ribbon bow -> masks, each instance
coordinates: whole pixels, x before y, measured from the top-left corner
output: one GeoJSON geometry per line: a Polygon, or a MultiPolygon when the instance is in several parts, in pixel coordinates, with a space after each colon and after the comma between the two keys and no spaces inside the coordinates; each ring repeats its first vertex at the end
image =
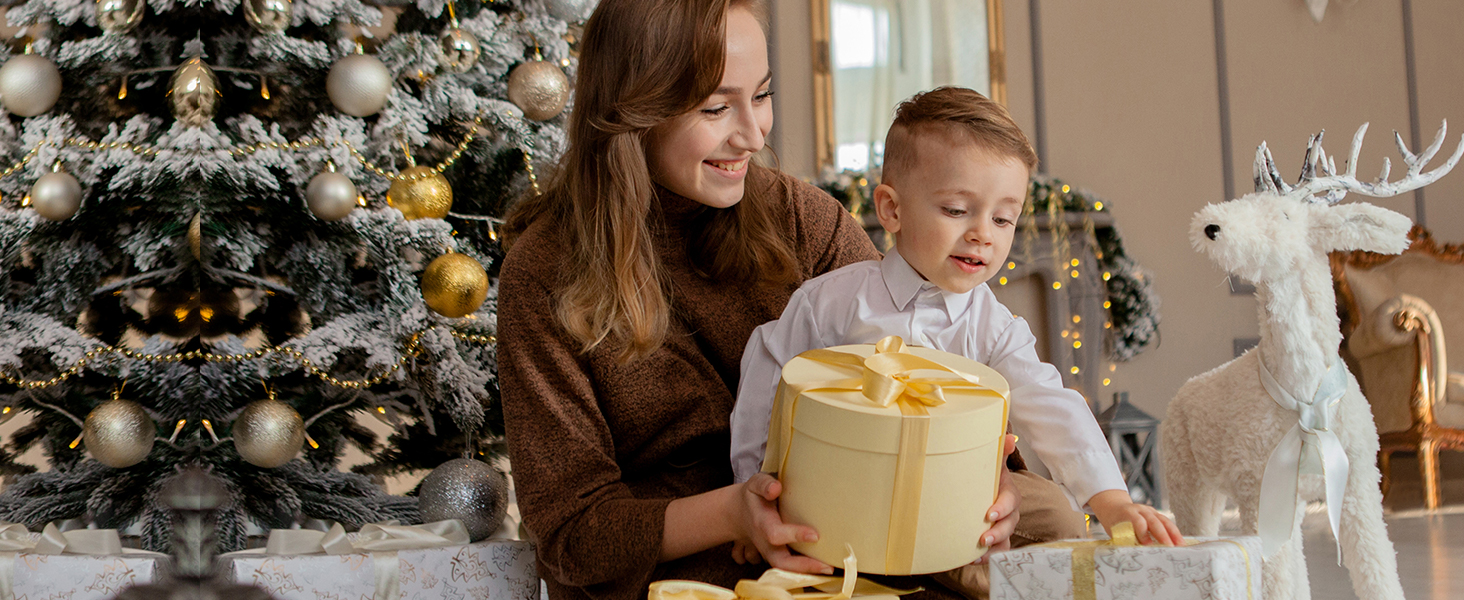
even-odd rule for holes
{"type": "Polygon", "coordinates": [[[953,387],[988,389],[980,383],[980,377],[958,371],[936,362],[910,353],[903,339],[898,336],[887,336],[875,344],[876,353],[868,357],[825,349],[811,350],[798,356],[837,367],[858,369],[860,377],[811,383],[799,386],[797,394],[814,388],[859,389],[866,398],[878,406],[887,407],[896,402],[933,406],[939,406],[946,403],[942,388],[953,387]],[[946,372],[956,376],[947,378],[915,377],[913,373],[922,370],[933,370],[946,372]]]}
{"type": "Polygon", "coordinates": [[[399,562],[397,551],[469,544],[470,538],[465,526],[458,520],[451,519],[415,526],[403,526],[394,521],[364,525],[354,538],[347,536],[341,524],[335,523],[328,531],[277,529],[271,531],[266,547],[233,552],[222,555],[227,557],[257,555],[261,554],[281,556],[321,554],[334,555],[370,552],[373,560],[375,580],[374,600],[395,600],[400,597],[399,562]]]}
{"type": "Polygon", "coordinates": [[[115,529],[82,529],[63,532],[53,523],[47,523],[38,539],[33,537],[24,525],[11,523],[0,523],[0,600],[15,600],[14,578],[16,555],[20,552],[50,555],[70,554],[75,555],[156,557],[167,556],[161,553],[122,547],[120,537],[115,529]]]}
{"type": "MultiPolygon", "coordinates": [[[[1096,564],[1095,555],[1098,549],[1137,547],[1142,545],[1137,539],[1132,523],[1125,521],[1111,527],[1111,539],[1104,540],[1053,542],[1036,545],[1038,547],[1072,549],[1071,564],[1073,587],[1073,600],[1096,600],[1096,564]]],[[[1186,546],[1190,546],[1217,543],[1229,543],[1238,548],[1246,565],[1246,583],[1247,597],[1252,599],[1252,576],[1249,555],[1244,546],[1235,540],[1220,539],[1203,542],[1187,541],[1186,546]]]]}
{"type": "Polygon", "coordinates": [[[647,600],[795,600],[849,600],[853,598],[868,600],[894,600],[899,596],[924,590],[920,588],[904,590],[889,587],[858,577],[857,560],[851,547],[846,546],[848,553],[844,561],[844,573],[842,577],[801,574],[774,568],[767,571],[757,580],[746,579],[739,581],[734,590],[696,581],[676,580],[657,581],[650,584],[647,600]],[[814,588],[817,592],[804,592],[805,588],[814,588]]]}
{"type": "Polygon", "coordinates": [[[1270,454],[1262,478],[1259,508],[1259,531],[1265,556],[1272,556],[1291,536],[1294,531],[1299,479],[1304,464],[1309,467],[1319,464],[1325,484],[1325,496],[1330,526],[1337,542],[1338,564],[1341,560],[1340,520],[1349,467],[1349,460],[1338,436],[1332,430],[1340,401],[1348,387],[1346,371],[1339,357],[1334,357],[1310,401],[1302,401],[1292,396],[1278,383],[1262,361],[1258,360],[1260,379],[1267,393],[1282,408],[1298,412],[1298,421],[1280,440],[1270,454]]]}

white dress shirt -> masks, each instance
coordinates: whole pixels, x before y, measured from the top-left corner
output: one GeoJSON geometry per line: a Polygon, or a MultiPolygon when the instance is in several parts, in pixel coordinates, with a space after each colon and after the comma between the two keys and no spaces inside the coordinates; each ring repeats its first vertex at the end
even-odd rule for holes
{"type": "Polygon", "coordinates": [[[768,435],[769,419],[782,365],[804,351],[846,344],[874,343],[888,335],[902,336],[908,343],[962,355],[987,365],[1006,378],[1011,388],[1009,418],[1013,432],[1023,436],[1077,508],[1085,506],[1093,494],[1110,489],[1127,489],[1112,452],[1083,396],[1064,387],[1057,368],[1040,360],[1035,352],[1035,338],[1025,320],[1012,314],[983,283],[967,293],[948,293],[926,281],[893,248],[882,261],[867,261],[849,265],[805,282],[791,297],[780,319],[757,327],[744,352],[737,401],[731,417],[731,459],[736,481],[743,482],[760,471],[768,435]]]}

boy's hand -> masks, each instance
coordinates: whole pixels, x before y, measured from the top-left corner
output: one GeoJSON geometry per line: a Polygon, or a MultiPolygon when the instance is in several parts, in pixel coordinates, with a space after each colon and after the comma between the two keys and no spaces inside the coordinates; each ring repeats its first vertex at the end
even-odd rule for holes
{"type": "Polygon", "coordinates": [[[1088,503],[1107,532],[1112,535],[1111,525],[1127,521],[1133,524],[1135,534],[1139,542],[1146,545],[1156,543],[1168,546],[1182,545],[1184,541],[1176,525],[1151,506],[1134,503],[1127,492],[1123,490],[1106,490],[1093,496],[1088,503]]]}
{"type": "Polygon", "coordinates": [[[993,524],[982,537],[981,543],[988,548],[988,552],[976,560],[976,564],[984,563],[988,555],[993,551],[1010,549],[1010,538],[1019,520],[1020,493],[1012,482],[1010,473],[1006,468],[1005,460],[1015,449],[1016,437],[1010,434],[1005,436],[1000,480],[997,498],[989,510],[986,519],[993,524]]]}

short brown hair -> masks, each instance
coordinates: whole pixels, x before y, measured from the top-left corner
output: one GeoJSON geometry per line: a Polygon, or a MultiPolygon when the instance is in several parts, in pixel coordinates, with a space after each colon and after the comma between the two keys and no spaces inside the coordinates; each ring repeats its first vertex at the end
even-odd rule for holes
{"type": "Polygon", "coordinates": [[[917,94],[899,104],[885,142],[882,181],[891,183],[898,175],[911,169],[917,162],[915,139],[917,135],[939,134],[949,136],[960,136],[982,148],[999,156],[1015,159],[1026,165],[1029,171],[1036,170],[1038,158],[1027,138],[1002,105],[971,89],[947,86],[917,94]]]}

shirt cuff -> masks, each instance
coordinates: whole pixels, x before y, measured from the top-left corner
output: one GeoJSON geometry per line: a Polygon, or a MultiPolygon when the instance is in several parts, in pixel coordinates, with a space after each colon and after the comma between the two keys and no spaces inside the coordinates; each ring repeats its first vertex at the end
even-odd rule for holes
{"type": "Polygon", "coordinates": [[[1086,510],[1089,500],[1095,495],[1101,492],[1114,489],[1128,491],[1124,478],[1111,452],[1106,450],[1089,452],[1074,456],[1060,468],[1056,469],[1049,465],[1055,482],[1061,485],[1078,510],[1086,510]]]}

